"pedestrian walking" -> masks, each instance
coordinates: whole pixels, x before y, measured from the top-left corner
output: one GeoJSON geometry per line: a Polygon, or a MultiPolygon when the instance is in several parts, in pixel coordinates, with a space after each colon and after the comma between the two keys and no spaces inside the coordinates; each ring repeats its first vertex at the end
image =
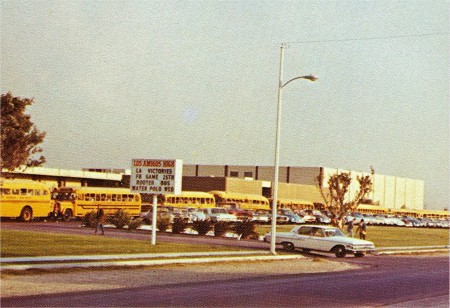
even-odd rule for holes
{"type": "Polygon", "coordinates": [[[335,227],[338,227],[339,223],[338,225],[338,220],[336,216],[337,215],[333,215],[331,219],[331,225],[335,227]]]}
{"type": "Polygon", "coordinates": [[[104,210],[100,208],[99,204],[97,207],[96,220],[96,225],[95,234],[97,234],[97,232],[101,230],[101,235],[104,235],[104,227],[105,217],[104,210]]]}
{"type": "Polygon", "coordinates": [[[337,227],[343,231],[344,230],[345,220],[344,216],[343,215],[341,216],[337,219],[337,227]]]}
{"type": "Polygon", "coordinates": [[[361,219],[360,223],[358,225],[357,229],[357,233],[359,233],[359,238],[365,240],[366,238],[367,226],[364,220],[365,219],[361,219]]]}
{"type": "Polygon", "coordinates": [[[354,225],[356,222],[356,218],[355,218],[352,220],[350,219],[347,226],[347,232],[349,237],[354,237],[354,235],[353,231],[354,225]]]}

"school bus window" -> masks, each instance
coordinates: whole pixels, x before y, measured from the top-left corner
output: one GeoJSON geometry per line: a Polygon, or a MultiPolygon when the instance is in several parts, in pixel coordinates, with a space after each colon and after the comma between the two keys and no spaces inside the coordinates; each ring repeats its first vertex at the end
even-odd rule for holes
{"type": "Polygon", "coordinates": [[[106,201],[111,201],[111,196],[112,195],[108,194],[106,196],[106,201]]]}
{"type": "Polygon", "coordinates": [[[105,194],[101,194],[101,201],[105,201],[106,199],[106,195],[105,194]]]}
{"type": "Polygon", "coordinates": [[[135,201],[139,201],[139,196],[137,195],[135,195],[135,199],[134,197],[135,201]]]}
{"type": "Polygon", "coordinates": [[[8,188],[3,188],[2,190],[2,194],[5,195],[10,195],[11,194],[11,190],[8,188]]]}
{"type": "Polygon", "coordinates": [[[101,201],[101,196],[99,194],[95,194],[95,201],[101,201]]]}
{"type": "Polygon", "coordinates": [[[134,200],[134,196],[131,194],[129,195],[128,196],[128,201],[130,201],[130,202],[134,200]]]}
{"type": "Polygon", "coordinates": [[[84,200],[85,199],[85,195],[83,194],[79,194],[78,196],[78,200],[84,200]]]}

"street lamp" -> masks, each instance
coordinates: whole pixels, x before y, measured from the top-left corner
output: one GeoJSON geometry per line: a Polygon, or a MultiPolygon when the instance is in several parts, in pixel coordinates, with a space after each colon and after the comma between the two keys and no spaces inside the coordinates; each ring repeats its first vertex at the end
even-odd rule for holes
{"type": "Polygon", "coordinates": [[[287,45],[283,43],[281,44],[280,55],[279,82],[278,89],[278,97],[276,129],[275,157],[274,167],[275,169],[274,173],[273,192],[272,212],[271,233],[271,247],[270,249],[272,254],[276,255],[275,247],[276,245],[276,230],[277,208],[278,189],[279,175],[279,167],[280,145],[281,116],[282,89],[288,84],[293,81],[299,79],[306,79],[311,81],[315,81],[319,78],[314,75],[308,75],[296,77],[291,79],[284,83],[283,84],[282,80],[284,49],[287,45]]]}

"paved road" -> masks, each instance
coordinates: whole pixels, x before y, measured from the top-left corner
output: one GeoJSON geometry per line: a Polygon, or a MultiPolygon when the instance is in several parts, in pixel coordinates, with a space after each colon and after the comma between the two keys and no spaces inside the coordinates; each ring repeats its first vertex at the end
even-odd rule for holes
{"type": "Polygon", "coordinates": [[[381,256],[362,259],[348,258],[349,262],[364,264],[369,267],[353,271],[332,273],[291,275],[273,275],[252,279],[246,278],[245,273],[238,279],[192,283],[183,283],[154,286],[142,286],[134,288],[125,288],[113,290],[74,292],[41,296],[13,297],[0,300],[2,307],[43,307],[47,306],[70,307],[74,306],[87,307],[149,306],[208,307],[256,307],[281,306],[292,307],[296,306],[311,307],[345,307],[390,305],[400,307],[449,307],[449,273],[447,256],[381,256]]]}

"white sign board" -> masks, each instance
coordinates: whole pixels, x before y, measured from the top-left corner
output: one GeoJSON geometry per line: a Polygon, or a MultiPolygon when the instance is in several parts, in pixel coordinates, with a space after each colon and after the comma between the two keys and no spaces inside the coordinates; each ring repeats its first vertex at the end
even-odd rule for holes
{"type": "Polygon", "coordinates": [[[133,159],[132,163],[130,183],[130,189],[134,192],[152,194],[181,194],[182,172],[182,160],[177,159],[173,160],[147,159],[133,159]]]}

